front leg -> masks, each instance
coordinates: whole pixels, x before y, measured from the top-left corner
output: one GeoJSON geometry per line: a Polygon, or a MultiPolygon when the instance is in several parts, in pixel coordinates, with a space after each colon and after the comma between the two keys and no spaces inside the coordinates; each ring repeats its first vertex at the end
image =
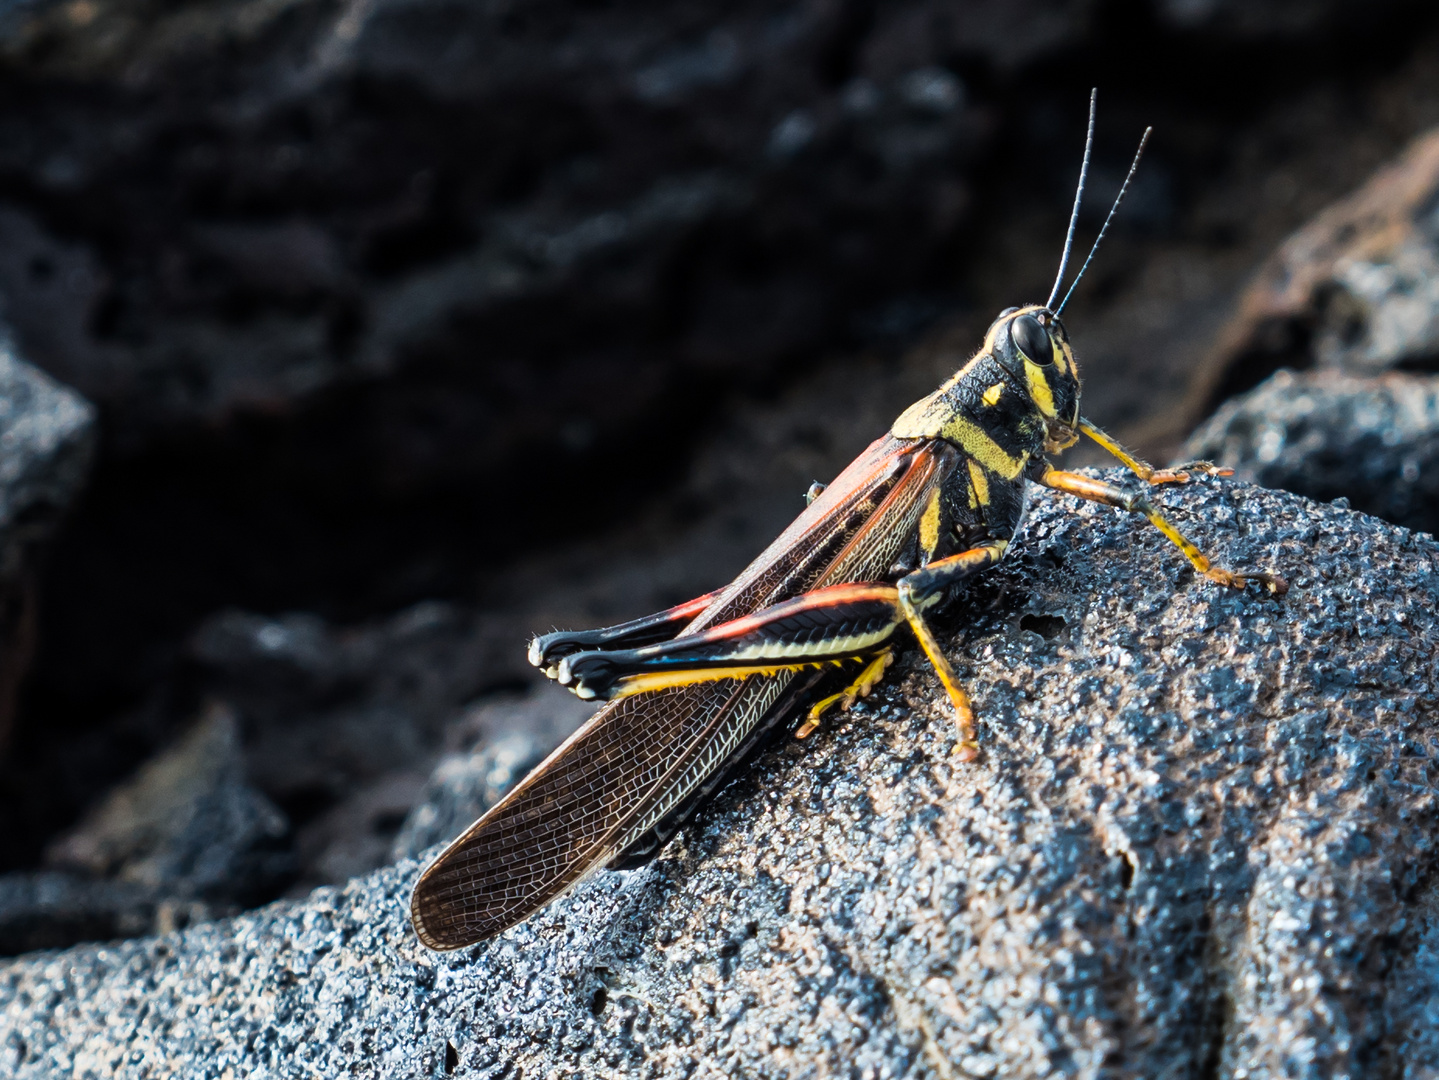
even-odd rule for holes
{"type": "Polygon", "coordinates": [[[1170,469],[1158,470],[1131,455],[1112,437],[1082,417],[1079,430],[1107,451],[1133,472],[1140,479],[1152,485],[1187,482],[1194,473],[1221,476],[1232,476],[1234,471],[1207,461],[1195,461],[1170,469]]]}
{"type": "Polygon", "coordinates": [[[717,590],[666,610],[628,622],[604,628],[586,631],[558,631],[535,637],[529,644],[528,659],[531,664],[544,670],[547,676],[555,679],[561,661],[564,657],[587,650],[634,647],[672,639],[686,625],[710,606],[723,590],[717,590]]]}
{"type": "Polygon", "coordinates": [[[1273,593],[1282,596],[1289,587],[1283,578],[1262,572],[1237,573],[1214,565],[1195,545],[1184,536],[1152,505],[1144,494],[1127,490],[1097,479],[1054,469],[1046,463],[1043,471],[1035,478],[1043,485],[1087,500],[1101,503],[1143,515],[1185,555],[1197,571],[1219,584],[1242,589],[1253,579],[1273,593]]]}

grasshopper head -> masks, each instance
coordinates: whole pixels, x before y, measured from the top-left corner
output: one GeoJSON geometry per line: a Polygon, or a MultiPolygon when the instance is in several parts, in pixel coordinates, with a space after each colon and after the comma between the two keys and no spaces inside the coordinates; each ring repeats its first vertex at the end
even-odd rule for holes
{"type": "Polygon", "coordinates": [[[1078,437],[1080,382],[1076,363],[1062,321],[1046,307],[1033,304],[1027,307],[1006,309],[992,325],[986,337],[991,353],[1026,389],[1037,411],[1048,424],[1049,438],[1045,448],[1047,452],[1055,452],[1073,444],[1078,437]]]}

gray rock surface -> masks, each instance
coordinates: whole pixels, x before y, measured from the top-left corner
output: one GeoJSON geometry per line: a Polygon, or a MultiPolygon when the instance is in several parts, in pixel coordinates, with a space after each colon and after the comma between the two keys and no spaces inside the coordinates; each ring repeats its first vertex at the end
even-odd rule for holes
{"type": "Polygon", "coordinates": [[[243,755],[247,780],[277,804],[294,810],[299,888],[342,882],[387,863],[397,833],[443,753],[468,753],[478,740],[527,725],[541,750],[553,747],[587,710],[565,693],[541,702],[486,693],[487,689],[532,675],[524,659],[523,635],[472,607],[427,601],[385,618],[338,626],[306,612],[273,617],[233,610],[218,612],[198,627],[189,649],[203,692],[237,712],[245,732],[243,755]]]}
{"type": "Polygon", "coordinates": [[[548,750],[526,733],[514,732],[489,744],[480,744],[468,754],[448,754],[440,763],[394,841],[392,852],[394,860],[418,858],[428,849],[452,840],[500,799],[509,788],[542,761],[548,750]]]}
{"type": "Polygon", "coordinates": [[[133,883],[104,880],[70,872],[41,870],[0,874],[0,955],[10,955],[69,946],[79,941],[132,937],[172,929],[197,913],[190,904],[168,906],[153,890],[133,883]]]}
{"type": "Polygon", "coordinates": [[[1261,266],[1240,301],[1239,308],[1203,364],[1191,392],[1191,409],[1212,408],[1231,394],[1252,388],[1278,368],[1322,368],[1357,375],[1372,375],[1399,368],[1435,369],[1439,362],[1439,214],[1434,210],[1439,193],[1439,128],[1425,133],[1357,190],[1325,208],[1291,236],[1261,266]]]}
{"type": "Polygon", "coordinates": [[[43,869],[14,871],[0,876],[0,954],[8,955],[84,941],[162,932],[240,910],[277,895],[297,872],[285,816],[248,782],[236,716],[228,707],[216,704],[175,744],[144,765],[134,776],[105,795],[81,821],[48,844],[43,869]]]}
{"type": "Polygon", "coordinates": [[[87,400],[17,356],[7,327],[0,325],[0,754],[6,749],[14,723],[20,682],[28,670],[35,647],[37,610],[36,547],[46,540],[83,485],[94,453],[95,410],[87,400]]]}
{"type": "Polygon", "coordinates": [[[94,409],[83,397],[17,356],[7,332],[0,331],[0,539],[4,546],[0,572],[13,568],[17,548],[59,515],[68,506],[84,482],[93,450],[94,409]]]}
{"type": "Polygon", "coordinates": [[[344,627],[303,611],[274,617],[233,610],[218,612],[194,633],[189,653],[200,666],[204,692],[231,705],[244,720],[249,774],[256,784],[282,806],[299,799],[325,806],[394,770],[421,764],[427,774],[441,749],[446,724],[488,684],[527,673],[513,628],[502,637],[472,608],[427,601],[390,616],[344,627]]]}
{"type": "Polygon", "coordinates": [[[1327,207],[1283,243],[1261,267],[1197,381],[1193,405],[1214,404],[1239,390],[1194,432],[1179,457],[1215,459],[1248,480],[1325,500],[1346,497],[1356,507],[1402,525],[1432,532],[1439,528],[1439,376],[1439,254],[1439,131],[1430,130],[1354,192],[1327,207]]]}
{"type": "Polygon", "coordinates": [[[242,905],[274,893],[275,881],[293,873],[292,859],[280,843],[290,829],[277,808],[248,782],[236,715],[230,708],[216,703],[177,744],[146,764],[131,780],[109,793],[79,824],[50,844],[45,857],[49,867],[139,886],[158,898],[242,905]]]}
{"type": "Polygon", "coordinates": [[[1439,995],[1439,923],[1433,882],[1439,713],[1439,548],[1429,539],[1357,513],[1235,483],[1207,482],[1161,495],[1204,548],[1228,565],[1275,568],[1293,582],[1287,598],[1226,591],[1196,577],[1154,532],[1108,510],[1040,494],[1012,561],[974,586],[944,634],[981,710],[984,757],[972,767],[954,764],[955,731],[932,676],[908,653],[878,694],[804,743],[789,741],[767,755],[650,868],[598,877],[498,941],[446,956],[425,952],[407,926],[407,893],[420,865],[409,860],[344,886],[163,937],[24,957],[0,965],[0,1071],[13,1077],[577,1075],[594,1076],[1429,1076],[1439,1065],[1431,1015],[1439,995]]]}
{"type": "Polygon", "coordinates": [[[1439,376],[1396,373],[1367,378],[1326,370],[1296,373],[1284,369],[1253,390],[1228,402],[1190,437],[1180,457],[1185,460],[1208,459],[1235,469],[1238,477],[1266,486],[1280,488],[1325,501],[1346,497],[1355,508],[1411,528],[1439,534],[1439,376]]]}

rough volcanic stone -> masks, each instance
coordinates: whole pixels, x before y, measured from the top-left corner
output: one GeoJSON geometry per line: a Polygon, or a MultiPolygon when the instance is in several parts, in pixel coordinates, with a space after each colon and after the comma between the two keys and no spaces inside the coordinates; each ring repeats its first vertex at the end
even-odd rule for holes
{"type": "MultiPolygon", "coordinates": [[[[814,355],[868,325],[912,333],[972,211],[969,177],[993,142],[997,116],[963,85],[962,66],[1012,80],[1104,38],[1106,16],[1088,0],[917,0],[897,5],[715,3],[600,7],[565,2],[526,12],[439,0],[373,0],[355,8],[321,0],[251,1],[173,8],[140,0],[88,0],[79,17],[67,3],[51,0],[0,9],[0,69],[17,98],[3,119],[0,166],[17,181],[0,200],[0,283],[27,348],[50,370],[106,406],[119,441],[133,446],[197,421],[300,410],[320,391],[381,381],[399,384],[338,402],[348,422],[322,428],[403,486],[467,472],[502,476],[515,445],[563,441],[582,449],[606,428],[650,417],[667,396],[714,371],[759,374],[800,353],[814,355]]],[[[1147,0],[1134,13],[1180,42],[1291,46],[1405,8],[1405,1],[1147,0]]],[[[329,455],[319,450],[298,463],[323,470],[329,455]]]]}
{"type": "Polygon", "coordinates": [[[163,903],[149,888],[132,883],[100,880],[81,874],[43,870],[0,875],[0,955],[8,956],[43,949],[61,948],[82,941],[136,936],[174,927],[174,915],[187,916],[192,912],[169,907],[164,917],[173,919],[169,927],[156,925],[163,903]]]}
{"type": "Polygon", "coordinates": [[[62,513],[84,483],[93,450],[94,409],[83,397],[17,356],[7,332],[0,330],[0,536],[5,546],[4,567],[14,564],[16,549],[62,513]]]}
{"type": "Polygon", "coordinates": [[[470,753],[445,755],[394,841],[392,852],[395,859],[415,858],[431,847],[451,841],[499,800],[509,788],[542,761],[548,750],[527,733],[515,732],[488,744],[479,744],[470,753]]]}
{"type": "Polygon", "coordinates": [[[1346,497],[1355,508],[1407,527],[1439,534],[1439,377],[1393,373],[1367,379],[1329,370],[1295,373],[1284,369],[1253,390],[1228,402],[1189,438],[1181,459],[1208,459],[1235,469],[1239,477],[1265,486],[1283,488],[1321,501],[1346,497]]]}
{"type": "Polygon", "coordinates": [[[216,704],[179,740],[93,806],[82,820],[47,846],[44,869],[14,871],[0,876],[0,954],[6,955],[86,941],[162,932],[237,911],[278,894],[297,874],[286,817],[247,781],[236,716],[228,707],[216,704]]]}
{"type": "Polygon", "coordinates": [[[212,615],[194,633],[189,649],[202,692],[234,709],[243,723],[246,777],[271,801],[294,810],[298,889],[343,882],[389,862],[398,831],[421,799],[442,755],[455,755],[448,778],[430,793],[446,801],[443,819],[472,812],[495,787],[477,776],[478,788],[454,789],[457,773],[471,770],[459,760],[486,753],[483,743],[523,732],[530,741],[529,760],[553,748],[594,708],[555,688],[521,695],[489,692],[495,684],[535,677],[524,658],[524,639],[513,626],[473,607],[432,601],[414,605],[388,617],[344,626],[304,612],[269,616],[229,609],[212,615]]]}
{"type": "Polygon", "coordinates": [[[203,690],[235,708],[245,724],[248,773],[258,787],[282,806],[301,801],[321,810],[395,770],[422,766],[422,779],[442,751],[445,726],[492,682],[527,674],[520,635],[511,629],[498,641],[493,625],[470,607],[426,601],[384,618],[341,627],[304,612],[273,616],[230,610],[213,614],[194,633],[189,653],[200,666],[203,690]]]}
{"type": "Polygon", "coordinates": [[[759,760],[650,868],[600,876],[498,940],[445,956],[424,951],[406,923],[407,894],[420,865],[409,860],[338,888],[163,937],[24,957],[0,965],[0,1070],[13,1077],[574,1075],[597,1076],[1425,1076],[1439,1067],[1431,1014],[1439,991],[1434,842],[1439,721],[1439,546],[1367,515],[1241,484],[1206,481],[1158,497],[1219,562],[1278,570],[1293,582],[1286,598],[1224,590],[1197,576],[1154,531],[1114,512],[1040,492],[1012,560],[973,586],[943,634],[977,701],[985,752],[976,765],[956,764],[954,723],[933,678],[910,650],[877,695],[804,742],[788,741],[759,760]]]}
{"type": "Polygon", "coordinates": [[[282,846],[290,827],[283,814],[248,781],[236,714],[226,706],[215,704],[178,743],[143,766],[129,781],[109,793],[78,825],[54,841],[45,853],[48,866],[134,884],[160,896],[242,905],[274,893],[275,881],[293,873],[292,860],[282,846]]]}
{"type": "Polygon", "coordinates": [[[7,328],[0,325],[0,751],[4,750],[14,725],[17,694],[35,648],[37,609],[36,555],[84,483],[93,456],[96,412],[89,402],[17,355],[7,328]]]}
{"type": "Polygon", "coordinates": [[[1439,364],[1439,129],[1418,137],[1401,156],[1378,171],[1358,190],[1330,205],[1285,241],[1259,269],[1193,384],[1189,407],[1196,419],[1232,394],[1252,388],[1277,369],[1319,367],[1364,376],[1398,368],[1435,369],[1439,364]]]}

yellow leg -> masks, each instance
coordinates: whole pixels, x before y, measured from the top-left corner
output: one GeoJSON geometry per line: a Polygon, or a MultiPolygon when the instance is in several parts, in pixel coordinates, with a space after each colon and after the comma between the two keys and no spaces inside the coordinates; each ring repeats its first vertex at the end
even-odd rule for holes
{"type": "Polygon", "coordinates": [[[943,654],[932,632],[924,620],[920,611],[911,598],[908,591],[902,588],[900,592],[900,606],[909,624],[947,693],[955,710],[960,740],[955,752],[959,761],[966,762],[976,759],[979,752],[972,705],[955,672],[943,654]]]}
{"type": "Polygon", "coordinates": [[[1221,476],[1231,476],[1234,470],[1218,466],[1208,461],[1194,461],[1173,469],[1158,470],[1131,455],[1109,435],[1081,417],[1080,428],[1082,432],[1116,458],[1142,480],[1153,485],[1168,483],[1183,483],[1188,481],[1193,473],[1221,476]]]}
{"type": "Polygon", "coordinates": [[[945,689],[955,710],[960,739],[955,752],[961,762],[976,760],[979,753],[973,709],[969,698],[923,617],[923,612],[939,603],[951,585],[997,562],[1006,550],[1007,541],[997,540],[927,565],[905,576],[897,585],[899,609],[912,630],[945,689]]]}
{"type": "Polygon", "coordinates": [[[820,700],[811,708],[805,721],[795,733],[795,737],[801,739],[806,738],[816,730],[823,715],[837,704],[844,710],[849,709],[859,697],[867,696],[882,679],[885,671],[894,661],[893,651],[886,650],[865,666],[853,683],[843,691],[820,700]]]}
{"type": "Polygon", "coordinates": [[[1260,572],[1238,573],[1216,566],[1190,541],[1182,534],[1142,495],[1093,478],[1049,468],[1039,479],[1045,486],[1088,500],[1142,514],[1185,555],[1197,571],[1219,584],[1242,589],[1253,579],[1273,593],[1283,595],[1289,587],[1282,577],[1260,572]]]}

